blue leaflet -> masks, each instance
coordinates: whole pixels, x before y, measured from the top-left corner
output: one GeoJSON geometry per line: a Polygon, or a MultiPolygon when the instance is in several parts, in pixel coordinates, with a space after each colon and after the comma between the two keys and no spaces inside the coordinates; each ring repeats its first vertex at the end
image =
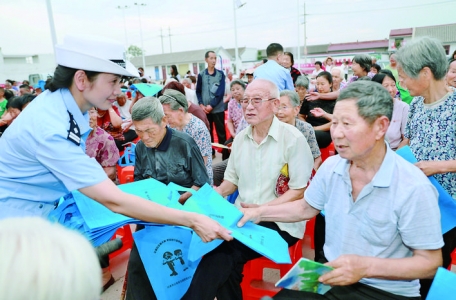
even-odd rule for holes
{"type": "Polygon", "coordinates": [[[171,226],[146,226],[145,229],[133,234],[138,251],[154,291],[158,299],[163,300],[168,300],[181,299],[189,287],[197,267],[201,259],[193,262],[188,259],[192,231],[186,228],[171,226]]]}
{"type": "MultiPolygon", "coordinates": [[[[217,221],[232,232],[232,236],[245,245],[277,263],[291,263],[290,257],[287,244],[276,231],[255,224],[251,222],[246,223],[243,227],[237,227],[237,223],[243,215],[235,206],[222,197],[207,184],[201,188],[190,198],[187,201],[183,207],[184,210],[201,213],[206,215],[217,221]]],[[[219,240],[208,243],[203,243],[196,234],[192,236],[192,244],[199,245],[197,248],[190,248],[190,259],[201,257],[201,253],[210,251],[220,244],[219,240]]]]}
{"type": "Polygon", "coordinates": [[[449,299],[456,294],[456,274],[441,267],[439,267],[436,274],[428,294],[425,300],[436,300],[449,299]]]}
{"type": "MultiPolygon", "coordinates": [[[[440,210],[442,231],[443,234],[456,227],[456,203],[454,199],[449,194],[437,181],[433,176],[429,176],[428,178],[437,190],[439,195],[438,202],[440,210]]],[[[409,162],[413,164],[417,162],[417,161],[409,146],[406,146],[396,151],[396,153],[409,162]]]]}

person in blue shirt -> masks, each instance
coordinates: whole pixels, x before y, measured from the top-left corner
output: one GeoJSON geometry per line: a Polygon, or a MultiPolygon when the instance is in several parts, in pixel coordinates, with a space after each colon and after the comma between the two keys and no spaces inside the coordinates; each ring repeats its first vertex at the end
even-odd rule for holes
{"type": "Polygon", "coordinates": [[[229,232],[216,222],[206,216],[171,209],[133,195],[122,192],[107,176],[100,165],[96,161],[85,154],[85,139],[90,132],[87,111],[93,107],[108,109],[121,92],[120,83],[122,76],[139,76],[133,65],[124,59],[125,55],[123,46],[119,43],[98,37],[67,36],[62,45],[56,45],[55,50],[57,66],[54,76],[46,91],[40,95],[27,107],[4,133],[0,140],[0,213],[0,219],[12,217],[37,216],[46,217],[55,207],[58,199],[72,191],[77,190],[115,212],[148,222],[182,225],[192,228],[204,241],[220,238],[231,240],[229,232]]]}
{"type": "Polygon", "coordinates": [[[280,66],[281,59],[284,54],[284,49],[279,43],[273,43],[268,46],[266,50],[267,58],[267,62],[255,69],[254,74],[254,79],[260,78],[269,80],[273,82],[278,86],[279,92],[283,90],[294,90],[294,86],[292,78],[289,71],[281,65],[280,66]]]}

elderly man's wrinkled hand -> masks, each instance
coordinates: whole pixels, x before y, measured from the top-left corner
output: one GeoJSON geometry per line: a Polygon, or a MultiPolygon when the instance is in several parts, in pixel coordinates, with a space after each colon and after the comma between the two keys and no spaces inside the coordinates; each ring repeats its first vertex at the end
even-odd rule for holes
{"type": "Polygon", "coordinates": [[[202,215],[198,215],[195,219],[193,223],[192,229],[199,235],[203,242],[209,242],[216,239],[222,239],[228,241],[232,240],[231,232],[222,226],[216,221],[206,216],[202,215]]]}
{"type": "Polygon", "coordinates": [[[318,92],[311,92],[305,96],[305,99],[309,101],[314,101],[319,99],[319,97],[320,97],[318,92]]]}
{"type": "Polygon", "coordinates": [[[261,220],[261,208],[258,204],[253,204],[241,203],[241,209],[240,209],[243,214],[243,217],[238,221],[237,226],[240,227],[244,226],[248,221],[253,221],[251,222],[258,224],[261,220]]]}
{"type": "Polygon", "coordinates": [[[333,286],[339,286],[350,285],[356,283],[361,279],[366,276],[367,270],[369,266],[367,257],[356,255],[343,255],[334,260],[325,264],[334,268],[334,270],[323,275],[319,279],[320,282],[333,286]]]}
{"type": "Polygon", "coordinates": [[[179,203],[183,205],[192,195],[190,192],[186,192],[181,195],[180,196],[178,200],[179,203]]]}

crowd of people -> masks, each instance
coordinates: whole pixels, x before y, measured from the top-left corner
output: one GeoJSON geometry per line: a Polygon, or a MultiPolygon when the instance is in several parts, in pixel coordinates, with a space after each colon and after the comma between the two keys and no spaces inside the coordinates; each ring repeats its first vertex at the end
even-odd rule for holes
{"type": "MultiPolygon", "coordinates": [[[[134,181],[152,178],[166,184],[171,182],[196,190],[209,183],[222,196],[236,195],[235,204],[244,214],[238,225],[251,221],[275,231],[291,246],[303,237],[306,221],[316,216],[315,235],[315,260],[330,265],[334,270],[320,277],[320,281],[334,287],[324,295],[286,290],[279,292],[273,299],[419,299],[426,296],[438,266],[448,267],[451,263],[451,254],[456,247],[456,228],[442,234],[437,191],[425,176],[432,176],[456,200],[456,61],[454,56],[448,61],[441,43],[435,39],[426,37],[413,40],[390,56],[390,65],[383,69],[368,54],[356,54],[352,61],[353,76],[349,79],[347,62],[337,67],[332,57],[315,62],[315,71],[308,76],[295,68],[293,54],[285,51],[280,44],[272,43],[266,49],[267,59],[256,67],[245,71],[247,81],[216,69],[216,55],[212,50],[205,53],[206,68],[198,74],[181,76],[174,64],[161,91],[150,94],[140,86],[149,83],[142,68],[137,69],[123,59],[122,45],[116,43],[69,36],[56,50],[57,66],[54,76],[43,86],[32,87],[26,82],[18,84],[9,80],[0,86],[0,198],[0,229],[12,217],[45,217],[55,208],[57,200],[75,189],[114,211],[147,222],[190,226],[205,242],[220,238],[226,241],[203,257],[183,299],[242,299],[241,281],[244,264],[261,255],[231,237],[229,232],[209,217],[168,208],[122,192],[117,188],[117,165],[121,153],[129,143],[136,143],[135,151],[134,181]],[[394,152],[407,144],[419,162],[412,166],[394,152]],[[213,164],[215,135],[226,147],[221,162],[213,164]],[[332,144],[338,154],[322,162],[321,150],[332,144]],[[93,49],[95,45],[119,56],[106,58],[103,51],[93,49]]],[[[127,299],[156,299],[154,288],[150,283],[138,250],[134,244],[128,266],[127,299]]],[[[192,193],[183,191],[178,201],[183,205],[192,193]]],[[[110,273],[101,283],[106,289],[111,278],[110,273]]]]}

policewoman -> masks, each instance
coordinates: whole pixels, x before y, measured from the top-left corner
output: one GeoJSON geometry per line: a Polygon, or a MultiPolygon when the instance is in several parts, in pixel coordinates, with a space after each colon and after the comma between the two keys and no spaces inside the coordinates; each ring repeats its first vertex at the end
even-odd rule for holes
{"type": "Polygon", "coordinates": [[[171,209],[133,195],[122,192],[107,176],[100,165],[96,161],[85,154],[85,139],[90,132],[88,110],[92,107],[108,110],[121,92],[120,81],[122,76],[138,76],[138,72],[130,62],[126,61],[124,49],[120,43],[98,37],[76,36],[67,36],[62,44],[55,47],[57,67],[53,78],[47,90],[37,97],[19,116],[4,133],[0,140],[0,219],[11,217],[38,216],[46,217],[55,207],[58,199],[72,191],[77,190],[115,212],[148,222],[182,225],[192,228],[205,241],[221,238],[228,240],[232,239],[227,230],[208,217],[202,215],[171,209]]]}

